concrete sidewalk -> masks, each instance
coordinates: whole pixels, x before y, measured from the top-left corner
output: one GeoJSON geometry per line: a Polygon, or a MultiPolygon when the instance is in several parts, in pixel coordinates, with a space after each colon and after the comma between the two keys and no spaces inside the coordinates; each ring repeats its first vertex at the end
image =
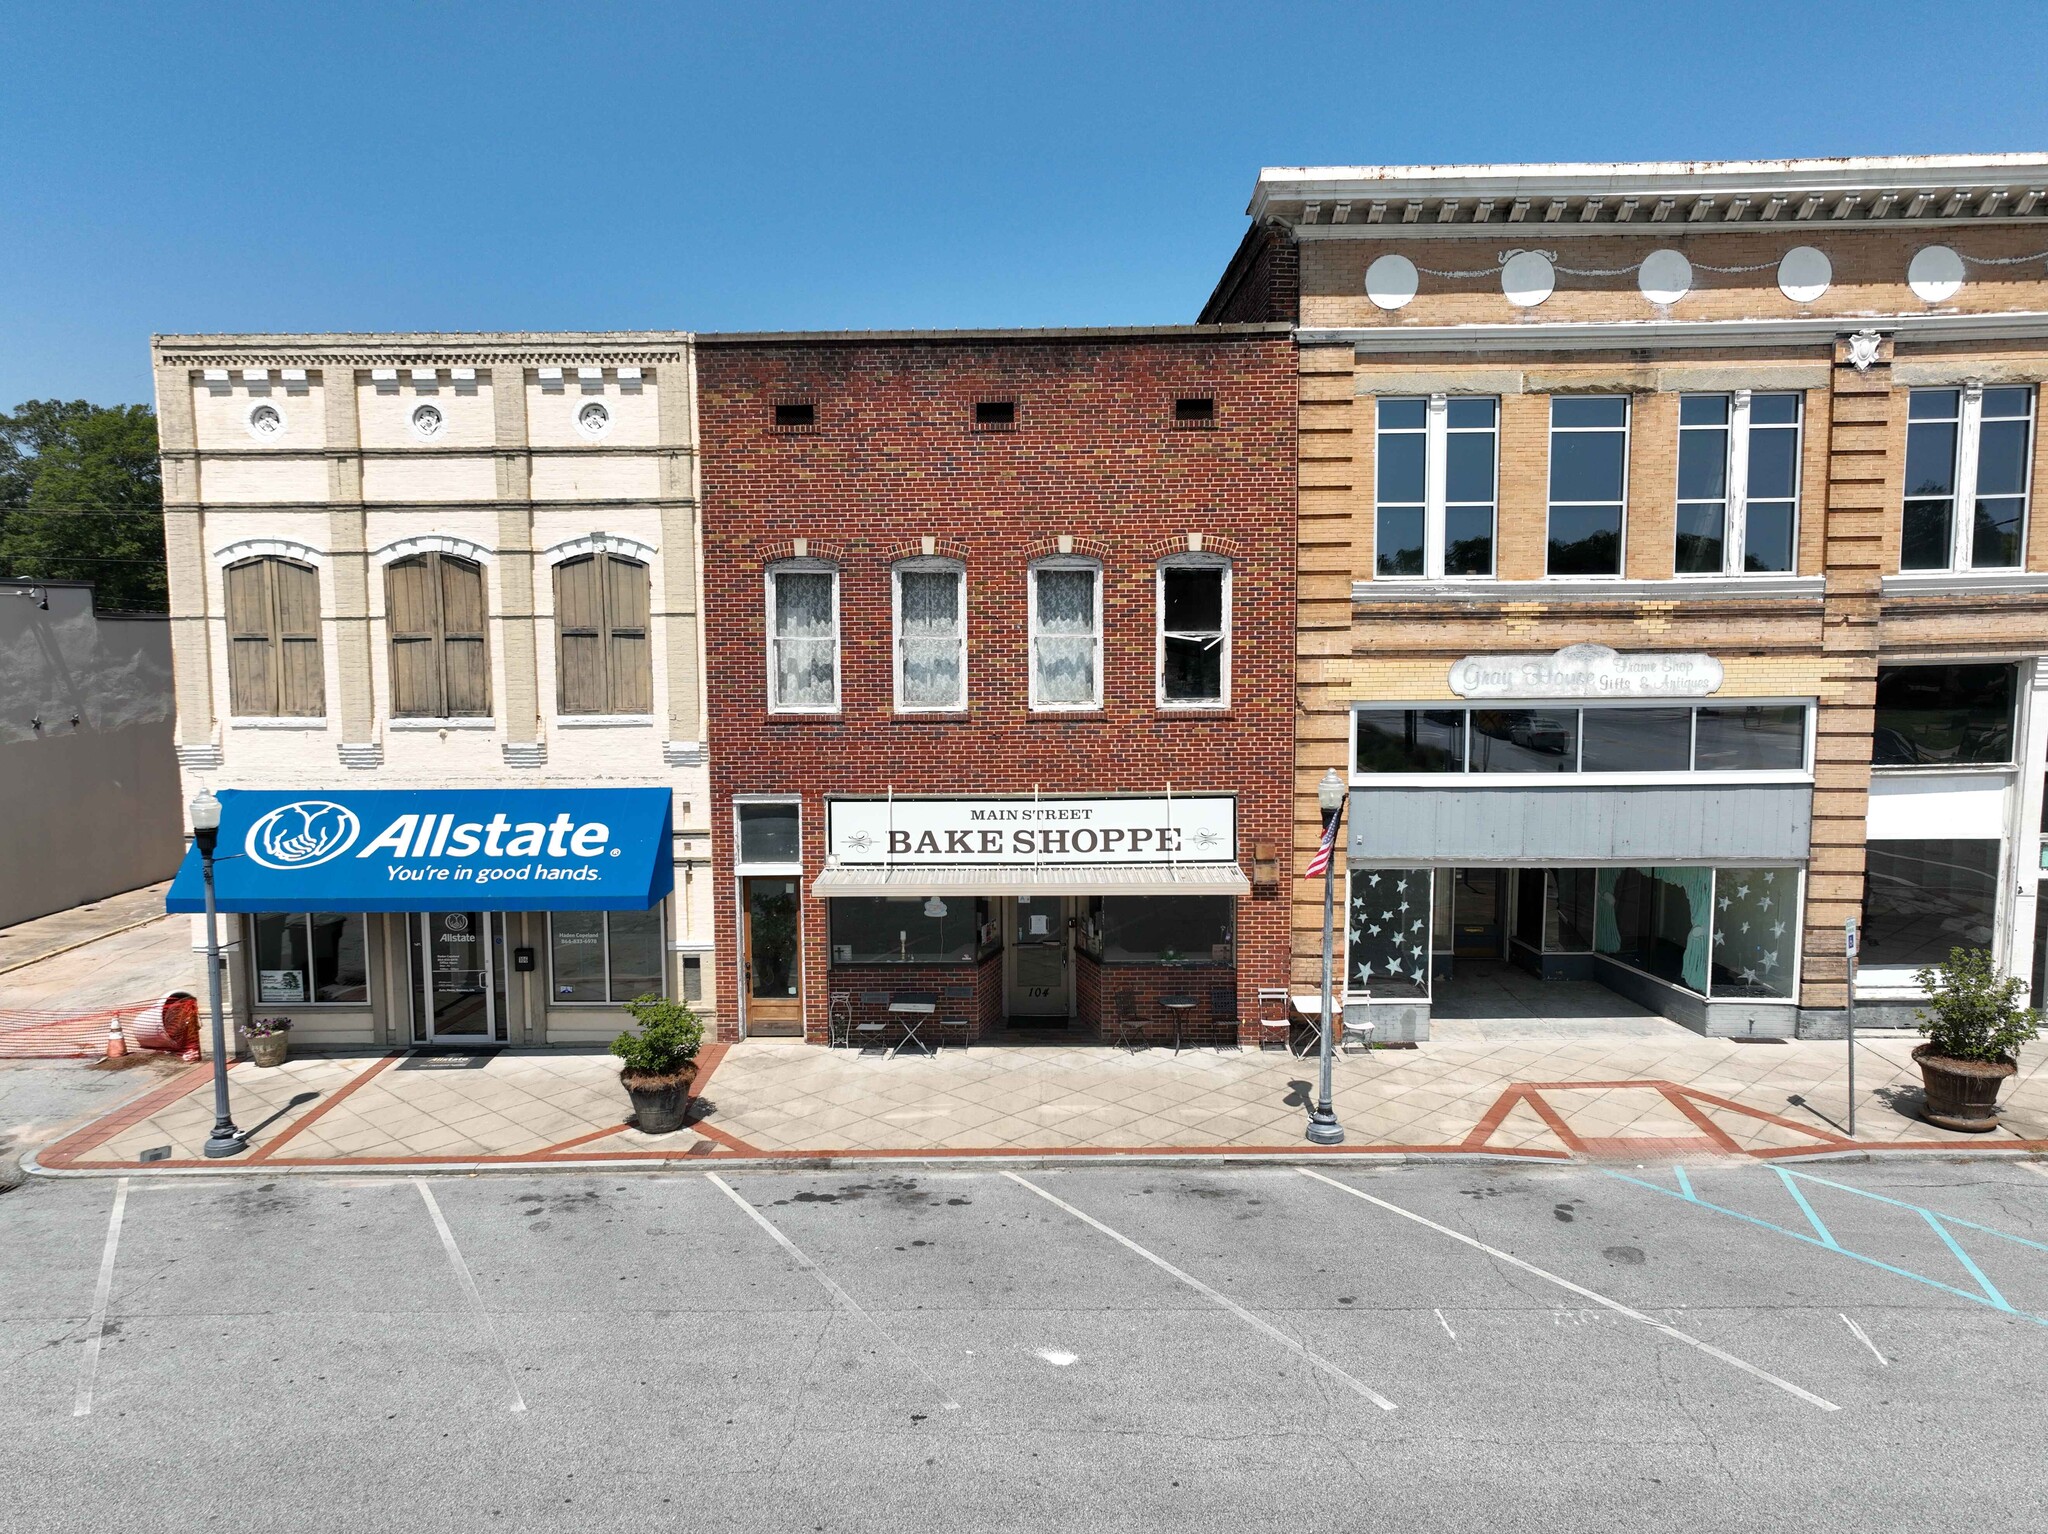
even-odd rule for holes
{"type": "MultiPolygon", "coordinates": [[[[1315,1154],[1301,1139],[1316,1063],[1279,1052],[1000,1046],[896,1058],[761,1041],[706,1049],[689,1127],[659,1138],[633,1129],[613,1058],[597,1053],[510,1051],[305,1058],[268,1071],[238,1062],[231,1071],[235,1119],[252,1136],[243,1167],[349,1169],[637,1163],[771,1158],[1315,1154]]],[[[1910,1034],[1859,1040],[1857,1137],[1846,1135],[1845,1048],[1841,1043],[1709,1041],[1681,1029],[1606,1031],[1580,1026],[1547,1038],[1538,1031],[1339,1056],[1336,1098],[1350,1153],[1473,1154],[1560,1160],[1689,1156],[1785,1157],[1857,1149],[2048,1150],[2048,1048],[2033,1048],[2006,1094],[2002,1129],[1981,1137],[1938,1130],[1913,1116],[1921,1095],[1910,1034]]],[[[68,1174],[222,1166],[199,1154],[212,1122],[210,1075],[198,1066],[41,1151],[35,1169],[68,1174]]]]}

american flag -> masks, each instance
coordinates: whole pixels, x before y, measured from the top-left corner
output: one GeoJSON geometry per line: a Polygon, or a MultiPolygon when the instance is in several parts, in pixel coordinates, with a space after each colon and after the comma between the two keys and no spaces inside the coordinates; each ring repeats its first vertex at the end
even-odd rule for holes
{"type": "Polygon", "coordinates": [[[1329,866],[1337,836],[1340,817],[1332,814],[1317,849],[1305,870],[1305,877],[1323,876],[1329,866]]]}

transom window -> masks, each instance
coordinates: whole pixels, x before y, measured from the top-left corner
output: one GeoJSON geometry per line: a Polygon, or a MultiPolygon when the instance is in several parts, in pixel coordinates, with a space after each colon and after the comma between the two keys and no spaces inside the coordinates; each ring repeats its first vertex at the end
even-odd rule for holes
{"type": "Polygon", "coordinates": [[[1375,569],[1379,578],[1466,576],[1491,576],[1494,572],[1494,536],[1497,499],[1498,402],[1495,398],[1431,396],[1427,398],[1381,398],[1377,404],[1375,569]]]}
{"type": "Polygon", "coordinates": [[[1691,394],[1681,397],[1675,563],[1677,574],[1789,573],[1795,568],[1802,398],[1798,393],[1691,394]]]}
{"type": "Polygon", "coordinates": [[[966,611],[963,567],[953,562],[928,561],[900,564],[894,570],[896,645],[896,698],[899,711],[959,710],[966,706],[966,611]]]}
{"type": "Polygon", "coordinates": [[[1439,708],[1366,707],[1356,710],[1354,771],[1359,776],[1433,774],[1527,775],[1531,774],[1800,773],[1807,769],[1809,706],[1803,703],[1719,703],[1700,706],[1681,702],[1662,706],[1531,705],[1439,708]]]}
{"type": "Polygon", "coordinates": [[[785,712],[833,712],[839,705],[838,574],[829,567],[792,567],[771,570],[767,584],[770,651],[768,661],[771,710],[785,712]]]}
{"type": "Polygon", "coordinates": [[[1037,564],[1030,571],[1030,707],[1040,710],[1087,710],[1101,707],[1101,570],[1092,562],[1064,561],[1037,564]]]}
{"type": "Polygon", "coordinates": [[[2034,396],[2032,387],[1916,389],[1910,394],[1900,568],[1904,571],[2011,570],[2023,565],[2025,523],[2029,498],[2034,396]],[[1969,494],[1959,497],[1959,487],[1972,487],[1969,494]]]}
{"type": "Polygon", "coordinates": [[[1626,395],[1604,396],[1554,396],[1551,401],[1547,574],[1554,577],[1614,576],[1622,573],[1627,477],[1629,401],[1626,395]]]}
{"type": "Polygon", "coordinates": [[[1227,706],[1229,694],[1230,567],[1226,561],[1179,556],[1159,566],[1157,591],[1158,631],[1158,701],[1163,707],[1227,706]]]}

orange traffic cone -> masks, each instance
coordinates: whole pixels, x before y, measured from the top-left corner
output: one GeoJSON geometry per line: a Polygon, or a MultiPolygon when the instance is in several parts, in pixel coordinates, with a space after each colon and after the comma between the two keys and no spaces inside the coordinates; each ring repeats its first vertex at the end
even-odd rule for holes
{"type": "Polygon", "coordinates": [[[127,1044],[122,1029],[119,1014],[111,1016],[105,1056],[109,1060],[124,1058],[128,1052],[127,1044]]]}

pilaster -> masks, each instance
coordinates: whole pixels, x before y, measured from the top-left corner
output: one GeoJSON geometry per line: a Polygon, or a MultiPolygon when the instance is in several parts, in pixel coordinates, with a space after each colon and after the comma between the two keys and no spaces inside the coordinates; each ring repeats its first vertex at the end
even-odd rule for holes
{"type": "Polygon", "coordinates": [[[203,505],[190,372],[185,366],[159,366],[154,368],[168,582],[176,722],[176,749],[181,766],[191,770],[213,770],[222,764],[213,699],[203,505]]]}
{"type": "Polygon", "coordinates": [[[368,563],[359,418],[353,367],[330,367],[322,379],[328,456],[329,544],[333,589],[332,619],[340,709],[341,739],[337,749],[344,767],[372,770],[381,763],[372,677],[368,563]]]}
{"type": "Polygon", "coordinates": [[[541,733],[537,670],[538,621],[535,598],[536,579],[525,366],[507,363],[491,367],[498,515],[498,598],[504,675],[498,693],[504,728],[503,758],[507,766],[538,768],[546,762],[546,747],[541,733]]]}
{"type": "Polygon", "coordinates": [[[662,364],[657,377],[659,422],[662,570],[667,691],[667,723],[663,754],[669,765],[691,765],[702,760],[704,736],[699,584],[698,470],[695,397],[694,350],[689,350],[690,361],[662,364]]]}

